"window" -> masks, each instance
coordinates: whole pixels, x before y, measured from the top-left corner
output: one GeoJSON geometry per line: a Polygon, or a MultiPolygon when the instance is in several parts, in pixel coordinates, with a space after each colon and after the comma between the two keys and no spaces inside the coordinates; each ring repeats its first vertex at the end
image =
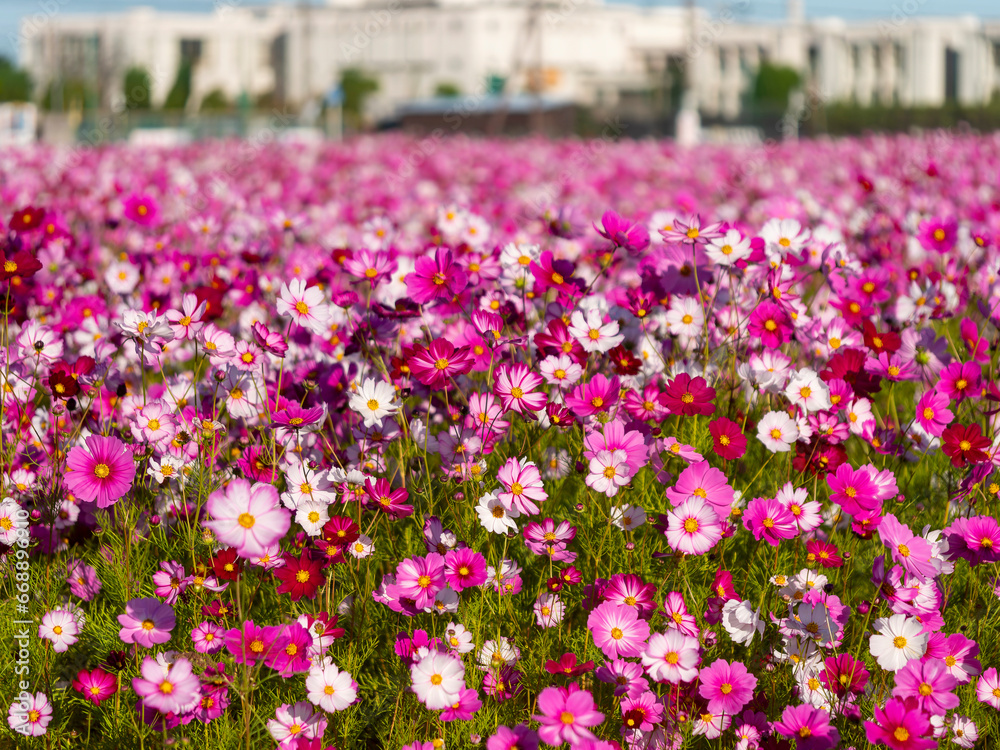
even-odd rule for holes
{"type": "Polygon", "coordinates": [[[180,39],[180,54],[183,61],[193,64],[195,64],[201,59],[203,50],[203,43],[201,39],[180,39]]]}
{"type": "Polygon", "coordinates": [[[959,53],[950,47],[945,50],[945,90],[944,94],[946,102],[956,102],[958,95],[959,53]]]}

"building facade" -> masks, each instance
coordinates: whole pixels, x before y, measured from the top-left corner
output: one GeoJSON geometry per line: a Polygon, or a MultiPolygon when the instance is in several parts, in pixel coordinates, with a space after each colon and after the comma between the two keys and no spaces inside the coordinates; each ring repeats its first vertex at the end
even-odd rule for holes
{"type": "Polygon", "coordinates": [[[630,96],[684,91],[687,102],[711,117],[734,118],[739,114],[759,66],[765,61],[796,68],[812,92],[826,101],[921,106],[985,103],[1000,91],[1000,22],[969,17],[935,18],[899,15],[879,21],[849,22],[839,18],[805,19],[800,0],[790,0],[785,19],[770,23],[744,23],[735,12],[604,3],[599,0],[329,0],[325,5],[291,4],[251,7],[233,0],[217,0],[213,13],[173,13],[138,7],[116,14],[56,15],[41,23],[26,21],[21,31],[21,63],[33,76],[38,91],[59,92],[71,82],[84,82],[106,108],[124,98],[123,83],[126,70],[142,66],[151,76],[153,106],[163,103],[184,61],[192,68],[191,109],[214,91],[230,101],[269,101],[297,110],[328,95],[346,68],[360,68],[380,83],[369,104],[372,118],[390,117],[401,104],[446,90],[472,96],[496,90],[502,80],[508,93],[535,92],[589,106],[613,106],[630,96]]]}

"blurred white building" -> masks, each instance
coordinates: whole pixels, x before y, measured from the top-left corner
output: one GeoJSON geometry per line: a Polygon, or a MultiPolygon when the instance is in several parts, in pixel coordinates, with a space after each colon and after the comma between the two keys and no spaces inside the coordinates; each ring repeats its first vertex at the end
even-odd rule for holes
{"type": "Polygon", "coordinates": [[[533,91],[590,105],[613,105],[622,98],[678,86],[682,77],[690,84],[689,98],[705,115],[733,117],[738,113],[758,66],[764,61],[796,67],[813,90],[826,101],[934,106],[952,100],[967,104],[989,101],[1000,88],[1000,24],[971,17],[937,18],[898,15],[881,21],[851,22],[836,18],[805,20],[801,0],[789,0],[787,18],[774,23],[745,23],[735,13],[604,3],[599,0],[328,0],[325,5],[291,4],[251,7],[234,0],[216,0],[214,13],[173,13],[138,7],[115,14],[58,14],[41,22],[26,18],[21,28],[21,63],[32,75],[40,92],[73,80],[85,80],[107,107],[121,99],[125,70],[141,65],[151,74],[154,104],[163,103],[185,58],[193,67],[191,108],[212,91],[221,91],[230,101],[245,97],[252,102],[265,94],[295,110],[328,94],[345,68],[360,68],[379,80],[379,91],[370,99],[373,117],[390,115],[401,102],[431,96],[443,85],[470,96],[484,91],[489,80],[507,79],[507,92],[533,91]]]}

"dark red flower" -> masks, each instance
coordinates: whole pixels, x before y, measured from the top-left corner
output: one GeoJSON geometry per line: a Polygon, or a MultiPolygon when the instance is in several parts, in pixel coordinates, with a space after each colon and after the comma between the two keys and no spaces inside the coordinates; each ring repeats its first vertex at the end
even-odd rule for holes
{"type": "Polygon", "coordinates": [[[859,695],[863,693],[869,678],[869,674],[863,662],[855,659],[849,654],[845,653],[838,656],[827,657],[824,662],[824,669],[820,673],[820,682],[837,695],[842,696],[849,692],[859,695]]]}
{"type": "Polygon", "coordinates": [[[322,562],[318,559],[313,559],[308,552],[303,552],[301,556],[297,558],[286,553],[284,557],[285,565],[274,570],[273,575],[281,582],[277,589],[278,594],[289,593],[293,602],[304,598],[314,598],[319,587],[323,585],[326,579],[322,571],[322,562]]]}
{"type": "Polygon", "coordinates": [[[577,664],[577,656],[573,653],[566,653],[561,657],[559,661],[552,660],[548,660],[544,666],[545,670],[551,674],[564,674],[570,676],[577,676],[591,671],[594,666],[594,661],[589,661],[577,664]]]}
{"type": "Polygon", "coordinates": [[[40,262],[28,251],[22,250],[15,253],[10,259],[0,250],[0,280],[8,280],[15,277],[23,278],[27,278],[35,274],[42,266],[40,262]]]}
{"type": "Polygon", "coordinates": [[[667,384],[665,391],[659,397],[660,402],[673,414],[690,415],[698,414],[706,416],[715,412],[715,406],[712,401],[716,394],[715,389],[708,386],[706,380],[700,376],[693,378],[687,373],[681,373],[667,384]]]}
{"type": "Polygon", "coordinates": [[[617,375],[635,375],[640,369],[642,362],[623,346],[619,345],[609,350],[607,354],[617,375]]]}
{"type": "Polygon", "coordinates": [[[348,517],[344,516],[333,516],[323,525],[321,533],[321,538],[326,541],[344,547],[348,546],[358,538],[360,532],[355,521],[348,517]]]}
{"type": "Polygon", "coordinates": [[[951,458],[951,464],[957,468],[962,468],[968,463],[982,463],[988,461],[990,457],[985,451],[991,444],[990,440],[981,434],[981,429],[978,422],[967,426],[959,424],[953,425],[945,430],[942,436],[942,451],[951,458]]]}
{"type": "Polygon", "coordinates": [[[898,351],[901,346],[901,337],[896,333],[892,331],[879,332],[870,320],[864,320],[863,327],[864,343],[869,349],[877,355],[883,352],[892,353],[898,351]]]}
{"type": "Polygon", "coordinates": [[[566,429],[572,427],[576,422],[575,416],[565,407],[555,402],[549,402],[546,407],[546,411],[551,425],[566,429]]]}
{"type": "Polygon", "coordinates": [[[214,600],[208,605],[202,606],[201,610],[203,616],[219,620],[224,620],[232,614],[233,610],[231,606],[218,600],[214,600]]]}
{"type": "Polygon", "coordinates": [[[658,303],[655,295],[649,292],[644,292],[639,289],[632,289],[627,292],[627,297],[628,303],[627,308],[630,313],[641,320],[648,316],[658,303]]]}
{"type": "Polygon", "coordinates": [[[79,392],[80,388],[76,380],[65,371],[53,370],[49,376],[47,383],[54,397],[58,399],[68,399],[76,396],[79,392]]]}
{"type": "Polygon", "coordinates": [[[857,396],[866,397],[878,392],[881,388],[881,378],[865,370],[866,355],[862,350],[847,348],[831,357],[827,364],[827,368],[820,372],[821,379],[828,382],[834,379],[842,379],[850,385],[857,396]]]}
{"type": "Polygon", "coordinates": [[[726,460],[733,460],[741,458],[746,452],[747,440],[737,423],[725,417],[720,417],[709,423],[709,430],[713,438],[715,454],[726,460]]]}
{"type": "Polygon", "coordinates": [[[44,208],[29,206],[14,213],[9,225],[10,229],[20,232],[29,231],[40,227],[44,220],[46,213],[44,208]]]}
{"type": "Polygon", "coordinates": [[[227,547],[220,550],[212,557],[212,567],[217,577],[221,580],[238,581],[242,567],[237,556],[235,549],[227,547]]]}

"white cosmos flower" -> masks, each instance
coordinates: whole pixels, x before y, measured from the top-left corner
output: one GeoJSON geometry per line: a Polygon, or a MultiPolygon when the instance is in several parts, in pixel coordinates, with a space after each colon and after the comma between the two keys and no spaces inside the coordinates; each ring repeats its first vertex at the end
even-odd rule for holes
{"type": "Polygon", "coordinates": [[[826,383],[822,381],[815,371],[809,368],[803,368],[793,375],[784,392],[792,403],[800,407],[807,412],[823,411],[831,409],[829,389],[826,383]]]}
{"type": "Polygon", "coordinates": [[[624,531],[632,530],[642,525],[646,522],[646,511],[641,507],[625,504],[612,508],[609,519],[615,526],[624,531]]]}
{"type": "Polygon", "coordinates": [[[481,497],[476,509],[479,516],[481,525],[490,532],[504,535],[510,531],[517,532],[517,524],[513,519],[519,517],[520,512],[513,508],[507,509],[495,493],[490,492],[481,497]]]}
{"type": "Polygon", "coordinates": [[[380,429],[383,425],[382,419],[395,413],[398,408],[395,388],[389,383],[368,378],[362,384],[356,393],[352,395],[349,404],[350,408],[362,417],[367,429],[377,425],[380,429]]]}
{"type": "Polygon", "coordinates": [[[624,341],[624,335],[619,334],[619,324],[615,319],[605,325],[600,310],[592,308],[586,311],[586,317],[581,310],[574,311],[571,316],[568,332],[578,341],[586,352],[606,352],[624,341]]]}
{"type": "Polygon", "coordinates": [[[464,666],[460,660],[446,653],[430,652],[418,662],[412,665],[411,670],[412,689],[422,703],[430,710],[441,710],[457,702],[461,691],[465,687],[464,676],[464,666]]]}
{"type": "Polygon", "coordinates": [[[763,634],[764,625],[759,616],[759,609],[755,613],[749,601],[728,600],[724,606],[722,612],[722,624],[733,641],[745,645],[750,645],[756,633],[763,634]]]}
{"type": "Polygon", "coordinates": [[[724,236],[712,240],[703,248],[706,254],[712,262],[722,266],[730,266],[740,260],[749,256],[752,251],[750,239],[743,237],[737,229],[729,229],[724,236]]]}
{"type": "Polygon", "coordinates": [[[919,621],[902,614],[897,614],[887,618],[878,618],[874,625],[875,635],[870,636],[870,651],[882,668],[891,671],[898,671],[911,659],[920,659],[927,650],[928,634],[922,633],[923,627],[919,621]]]}
{"type": "Polygon", "coordinates": [[[322,665],[313,665],[310,669],[305,682],[307,690],[307,697],[310,702],[329,713],[344,710],[356,700],[358,684],[354,682],[350,673],[341,670],[327,657],[322,665]]]}
{"type": "Polygon", "coordinates": [[[765,415],[758,424],[758,438],[772,453],[781,452],[787,452],[791,450],[791,446],[798,439],[799,433],[795,421],[783,412],[772,411],[765,415]]]}

